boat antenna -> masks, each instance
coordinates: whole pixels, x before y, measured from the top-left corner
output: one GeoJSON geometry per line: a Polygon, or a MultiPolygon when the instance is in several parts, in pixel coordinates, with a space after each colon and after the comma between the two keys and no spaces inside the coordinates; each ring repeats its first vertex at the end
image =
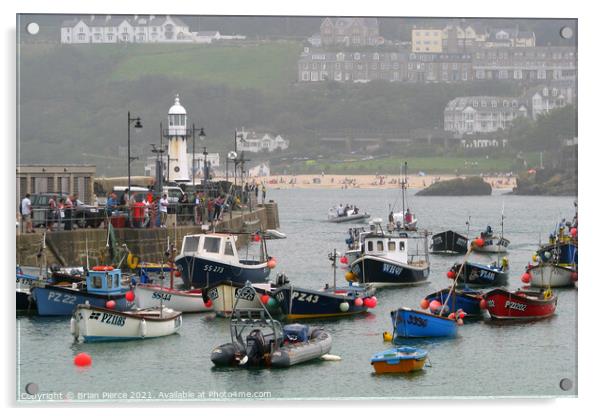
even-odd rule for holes
{"type": "Polygon", "coordinates": [[[333,272],[333,288],[334,294],[336,291],[336,263],[338,255],[336,248],[335,248],[331,254],[330,252],[329,258],[332,262],[333,272]]]}
{"type": "Polygon", "coordinates": [[[85,231],[85,242],[86,260],[86,269],[88,270],[90,269],[89,258],[88,244],[87,231],[85,231]]]}
{"type": "Polygon", "coordinates": [[[469,212],[468,218],[466,222],[467,230],[467,237],[470,238],[470,230],[471,216],[469,212]]]}

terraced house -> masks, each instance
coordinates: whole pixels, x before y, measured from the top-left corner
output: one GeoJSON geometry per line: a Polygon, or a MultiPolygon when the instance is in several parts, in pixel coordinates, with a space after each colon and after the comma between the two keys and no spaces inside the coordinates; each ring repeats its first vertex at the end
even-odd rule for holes
{"type": "Polygon", "coordinates": [[[512,121],[519,117],[528,117],[528,109],[526,100],[520,98],[512,97],[474,96],[469,96],[465,97],[458,97],[450,101],[447,105],[444,111],[444,130],[452,132],[458,135],[495,132],[499,129],[505,129],[511,126],[512,121]]]}
{"type": "Polygon", "coordinates": [[[379,35],[379,26],[376,18],[325,18],[322,22],[320,28],[320,36],[322,46],[328,47],[333,45],[338,46],[354,47],[374,45],[382,43],[382,39],[379,35]]]}
{"type": "Polygon", "coordinates": [[[131,17],[125,16],[96,16],[92,15],[84,18],[76,18],[65,21],[61,24],[60,40],[62,44],[102,43],[149,43],[172,42],[195,42],[197,37],[195,33],[190,32],[188,25],[179,18],[170,16],[157,16],[152,15],[144,17],[135,15],[131,17]]]}

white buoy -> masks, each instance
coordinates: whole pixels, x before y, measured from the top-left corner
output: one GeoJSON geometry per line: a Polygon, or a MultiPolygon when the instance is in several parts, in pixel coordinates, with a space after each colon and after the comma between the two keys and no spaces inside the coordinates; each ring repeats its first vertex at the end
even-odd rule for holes
{"type": "Polygon", "coordinates": [[[341,357],[333,354],[325,354],[321,356],[321,359],[327,361],[341,361],[342,359],[341,357]]]}
{"type": "Polygon", "coordinates": [[[73,317],[71,317],[70,324],[70,329],[71,333],[76,341],[77,341],[79,334],[79,328],[75,318],[73,317]]]}

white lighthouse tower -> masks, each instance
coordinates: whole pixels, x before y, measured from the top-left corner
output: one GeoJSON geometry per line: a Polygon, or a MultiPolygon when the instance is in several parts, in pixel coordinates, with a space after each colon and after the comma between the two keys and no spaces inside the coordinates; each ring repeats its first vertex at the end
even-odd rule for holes
{"type": "Polygon", "coordinates": [[[176,94],[174,105],[169,109],[168,116],[168,167],[169,171],[167,175],[170,181],[182,182],[186,182],[190,181],[188,166],[187,147],[187,113],[185,108],[180,104],[179,95],[176,94]]]}

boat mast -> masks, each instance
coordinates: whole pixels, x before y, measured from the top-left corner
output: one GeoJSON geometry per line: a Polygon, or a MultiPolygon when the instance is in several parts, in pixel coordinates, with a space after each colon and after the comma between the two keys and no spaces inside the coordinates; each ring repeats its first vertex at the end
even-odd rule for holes
{"type": "Polygon", "coordinates": [[[336,270],[337,252],[335,247],[332,257],[333,275],[333,293],[336,293],[336,270]]]}

